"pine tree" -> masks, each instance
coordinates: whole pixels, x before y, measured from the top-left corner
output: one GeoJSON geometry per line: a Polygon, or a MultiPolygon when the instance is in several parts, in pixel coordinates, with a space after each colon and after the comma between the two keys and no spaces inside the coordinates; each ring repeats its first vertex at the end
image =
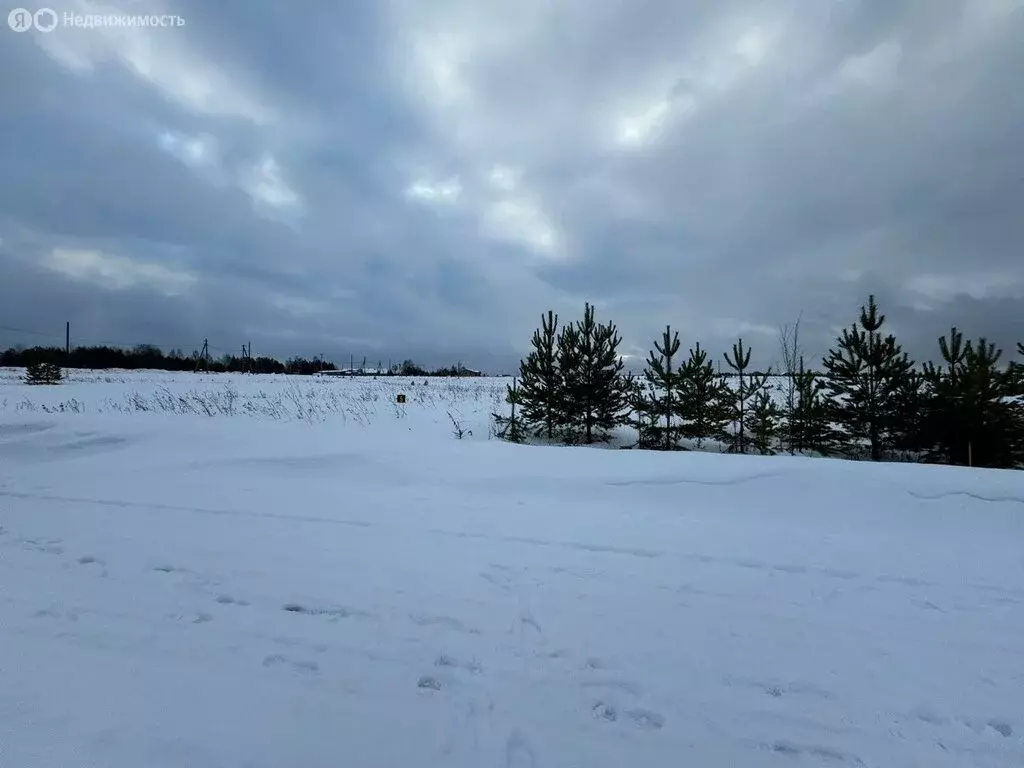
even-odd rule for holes
{"type": "Polygon", "coordinates": [[[727,352],[724,356],[726,363],[737,373],[738,385],[736,389],[728,388],[728,395],[732,395],[729,405],[731,412],[731,420],[736,423],[737,429],[730,443],[729,449],[731,452],[746,453],[745,437],[746,417],[749,402],[766,386],[768,374],[747,374],[752,350],[744,347],[742,337],[732,348],[732,358],[727,352]]]}
{"type": "Polygon", "coordinates": [[[954,326],[948,336],[941,336],[938,340],[941,358],[945,364],[944,369],[929,361],[924,364],[926,411],[924,417],[924,441],[928,446],[928,458],[933,461],[938,460],[953,464],[966,464],[966,440],[963,436],[967,425],[961,422],[964,412],[958,407],[961,394],[959,381],[967,351],[963,341],[963,334],[954,326]],[[958,448],[963,448],[962,455],[958,448]]]}
{"type": "Polygon", "coordinates": [[[1011,399],[1013,385],[1011,372],[999,368],[1002,351],[982,337],[975,343],[963,341],[962,333],[953,327],[948,338],[939,338],[940,352],[946,365],[944,370],[929,363],[925,367],[929,407],[927,413],[925,434],[931,446],[931,457],[953,464],[988,467],[1014,467],[1024,460],[1024,441],[1020,430],[1024,424],[1020,405],[1011,399]]]}
{"type": "Polygon", "coordinates": [[[888,429],[891,436],[893,448],[913,457],[922,453],[926,447],[925,434],[925,415],[927,408],[927,400],[924,388],[924,375],[920,372],[911,369],[897,384],[892,396],[892,407],[888,429]]]}
{"type": "Polygon", "coordinates": [[[542,327],[534,331],[531,341],[533,349],[520,364],[520,379],[519,396],[522,409],[521,415],[523,422],[532,426],[535,436],[544,436],[552,440],[561,421],[560,414],[563,407],[564,394],[558,356],[559,343],[558,328],[558,316],[549,310],[547,315],[542,317],[542,327]]]}
{"type": "Polygon", "coordinates": [[[576,365],[574,370],[561,369],[565,378],[568,419],[567,427],[573,439],[581,439],[586,445],[598,440],[607,440],[609,431],[623,423],[628,394],[626,382],[622,373],[624,365],[618,353],[618,346],[622,342],[613,323],[604,324],[596,322],[593,306],[587,302],[583,319],[576,322],[573,351],[568,358],[576,365]]]}
{"type": "Polygon", "coordinates": [[[880,332],[886,316],[879,314],[873,295],[866,306],[861,308],[859,322],[844,330],[824,361],[827,388],[832,406],[832,418],[842,430],[847,442],[867,440],[872,460],[878,461],[890,445],[896,394],[913,365],[891,334],[883,337],[880,332]]]}
{"type": "Polygon", "coordinates": [[[51,385],[60,383],[63,378],[63,373],[59,365],[53,362],[45,361],[38,361],[26,365],[25,383],[32,385],[51,385]]]}
{"type": "Polygon", "coordinates": [[[832,434],[830,418],[830,407],[824,396],[824,384],[815,372],[805,369],[804,357],[800,356],[793,373],[794,391],[794,407],[787,411],[783,430],[789,444],[791,453],[810,451],[825,454],[830,451],[832,434]]]}
{"type": "Polygon", "coordinates": [[[671,450],[675,448],[681,435],[681,426],[677,418],[679,399],[679,380],[678,371],[673,365],[680,348],[678,333],[673,333],[670,326],[666,326],[661,342],[655,342],[654,349],[650,351],[644,373],[644,378],[647,384],[646,396],[642,402],[648,410],[647,436],[652,447],[657,446],[665,450],[671,450]]]}
{"type": "Polygon", "coordinates": [[[577,402],[576,397],[581,375],[581,364],[578,329],[575,324],[569,323],[563,327],[558,336],[556,355],[560,385],[560,396],[558,401],[557,420],[558,430],[566,442],[573,443],[578,439],[577,425],[581,417],[582,406],[577,402]]]}
{"type": "MultiPolygon", "coordinates": [[[[1014,395],[1019,396],[1024,396],[1024,362],[1012,361],[1010,367],[1011,383],[1014,395]]],[[[1017,351],[1018,355],[1024,358],[1024,343],[1017,342],[1017,351]]]]}
{"type": "Polygon", "coordinates": [[[761,388],[753,398],[748,416],[750,441],[754,448],[762,455],[773,454],[772,446],[779,434],[782,418],[784,412],[773,399],[771,393],[767,389],[761,388]]]}
{"type": "Polygon", "coordinates": [[[525,437],[522,422],[521,411],[517,414],[517,406],[521,406],[522,400],[522,390],[518,385],[517,380],[513,379],[512,385],[506,385],[506,393],[505,402],[511,406],[511,414],[507,417],[496,413],[492,414],[495,424],[495,433],[500,438],[515,443],[522,443],[525,437]]]}
{"type": "Polygon", "coordinates": [[[638,378],[629,373],[625,380],[628,392],[627,399],[627,405],[630,413],[627,424],[637,432],[638,438],[636,446],[643,449],[650,449],[659,447],[660,443],[656,433],[659,419],[657,404],[657,393],[653,386],[648,383],[645,378],[638,378]]]}
{"type": "Polygon", "coordinates": [[[729,416],[723,404],[725,397],[725,389],[722,378],[715,371],[706,351],[702,350],[698,341],[695,347],[689,350],[689,358],[679,372],[679,412],[682,425],[682,436],[695,440],[698,448],[702,447],[705,439],[721,439],[724,435],[725,427],[729,420],[729,416]]]}

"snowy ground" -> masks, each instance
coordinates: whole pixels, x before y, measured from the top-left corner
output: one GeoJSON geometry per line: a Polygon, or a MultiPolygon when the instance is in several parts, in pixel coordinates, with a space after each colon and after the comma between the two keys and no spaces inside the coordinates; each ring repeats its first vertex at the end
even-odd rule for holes
{"type": "MultiPolygon", "coordinates": [[[[255,412],[215,417],[99,407],[105,401],[195,390],[195,377],[126,374],[25,391],[11,376],[0,387],[0,532],[0,766],[22,768],[442,766],[516,768],[843,766],[1004,768],[1024,762],[1024,473],[816,460],[513,446],[486,437],[495,381],[456,382],[396,412],[388,383],[330,381],[339,403],[359,403],[361,418],[325,407],[314,418],[255,412]],[[473,439],[454,440],[447,412],[455,407],[474,428],[473,439]],[[86,402],[81,413],[42,410],[71,398],[86,402]]],[[[298,384],[286,377],[263,377],[264,402],[298,384]]],[[[240,402],[255,399],[253,378],[233,378],[240,402]]]]}

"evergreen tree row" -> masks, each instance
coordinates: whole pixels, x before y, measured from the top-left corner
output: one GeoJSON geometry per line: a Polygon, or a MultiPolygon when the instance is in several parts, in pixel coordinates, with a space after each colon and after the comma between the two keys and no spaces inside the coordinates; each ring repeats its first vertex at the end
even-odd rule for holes
{"type": "MultiPolygon", "coordinates": [[[[787,367],[787,394],[781,398],[770,382],[775,373],[750,370],[751,348],[740,338],[723,357],[727,369],[722,373],[698,342],[683,355],[678,334],[669,325],[654,344],[641,375],[626,374],[618,349],[620,338],[614,323],[596,321],[593,307],[587,303],[582,319],[560,327],[558,316],[549,310],[531,339],[532,350],[520,365],[519,376],[506,392],[511,415],[495,415],[499,436],[518,442],[532,437],[571,444],[607,441],[617,428],[631,426],[638,448],[672,450],[714,442],[727,452],[769,454],[781,452],[833,455],[880,460],[909,460],[992,467],[1024,466],[1024,364],[1018,361],[1002,364],[1002,351],[984,338],[968,342],[955,327],[938,341],[941,363],[915,364],[892,335],[883,331],[886,318],[871,295],[856,321],[844,329],[822,362],[820,373],[807,368],[803,357],[794,354],[787,367]]],[[[1024,359],[1024,345],[1018,343],[1016,352],[1024,359]]]]}

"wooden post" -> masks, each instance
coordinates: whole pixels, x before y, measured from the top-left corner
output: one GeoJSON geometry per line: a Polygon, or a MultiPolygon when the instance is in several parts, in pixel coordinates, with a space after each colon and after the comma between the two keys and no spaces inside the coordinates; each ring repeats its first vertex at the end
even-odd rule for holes
{"type": "Polygon", "coordinates": [[[968,443],[968,466],[973,468],[973,458],[972,443],[970,440],[968,443]]]}

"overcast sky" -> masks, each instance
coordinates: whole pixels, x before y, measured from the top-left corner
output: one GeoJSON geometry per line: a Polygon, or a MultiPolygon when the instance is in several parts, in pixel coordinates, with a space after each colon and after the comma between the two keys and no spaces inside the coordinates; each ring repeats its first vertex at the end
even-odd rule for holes
{"type": "Polygon", "coordinates": [[[749,0],[304,0],[300,3],[241,0],[101,3],[51,0],[58,14],[177,14],[185,25],[151,29],[71,28],[17,33],[0,26],[0,327],[0,346],[47,341],[9,328],[57,334],[70,319],[75,340],[197,348],[207,336],[216,354],[252,341],[254,354],[415,359],[430,364],[460,361],[492,371],[512,370],[545,309],[575,320],[587,299],[619,326],[625,352],[642,356],[667,322],[717,354],[741,334],[762,364],[777,359],[776,329],[803,313],[804,346],[817,357],[874,291],[894,331],[914,355],[932,355],[935,338],[952,324],[1011,346],[1024,338],[1024,6],[1023,0],[749,0]]]}

